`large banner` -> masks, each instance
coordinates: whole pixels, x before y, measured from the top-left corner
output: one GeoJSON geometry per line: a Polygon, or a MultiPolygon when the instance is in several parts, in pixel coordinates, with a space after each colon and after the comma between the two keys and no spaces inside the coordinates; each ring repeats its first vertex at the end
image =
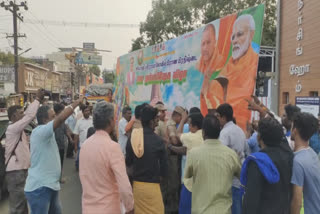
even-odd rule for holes
{"type": "Polygon", "coordinates": [[[117,106],[116,113],[117,121],[121,116],[121,109],[126,105],[134,107],[145,102],[155,105],[159,100],[163,102],[169,111],[173,111],[174,107],[178,105],[188,109],[195,106],[200,108],[203,115],[207,114],[210,109],[216,109],[221,103],[228,103],[233,106],[236,122],[244,129],[251,116],[246,100],[254,93],[262,31],[264,12],[264,4],[242,11],[211,22],[200,28],[177,38],[124,55],[118,58],[116,72],[114,99],[117,106]]]}

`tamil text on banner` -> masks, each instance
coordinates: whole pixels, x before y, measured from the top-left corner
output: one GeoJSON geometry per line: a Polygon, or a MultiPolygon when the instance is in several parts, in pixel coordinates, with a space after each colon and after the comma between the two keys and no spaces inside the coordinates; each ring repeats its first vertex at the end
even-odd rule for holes
{"type": "Polygon", "coordinates": [[[257,71],[264,12],[264,5],[260,5],[216,20],[200,28],[174,39],[127,54],[118,58],[116,70],[116,77],[114,99],[117,106],[116,116],[119,120],[123,106],[129,105],[133,108],[142,103],[146,102],[152,105],[159,101],[163,101],[170,112],[175,106],[179,105],[188,109],[195,106],[200,107],[202,114],[206,115],[210,109],[216,109],[221,103],[228,103],[232,105],[237,123],[244,129],[251,116],[246,100],[250,98],[254,91],[257,71]]]}

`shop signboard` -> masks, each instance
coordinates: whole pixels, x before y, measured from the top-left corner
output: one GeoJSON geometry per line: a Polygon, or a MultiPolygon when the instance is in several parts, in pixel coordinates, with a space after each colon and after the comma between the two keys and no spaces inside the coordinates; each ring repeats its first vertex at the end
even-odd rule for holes
{"type": "Polygon", "coordinates": [[[320,101],[320,97],[303,97],[299,96],[301,97],[296,97],[296,99],[295,104],[300,108],[302,112],[305,112],[310,113],[316,117],[318,117],[319,111],[320,101]]]}

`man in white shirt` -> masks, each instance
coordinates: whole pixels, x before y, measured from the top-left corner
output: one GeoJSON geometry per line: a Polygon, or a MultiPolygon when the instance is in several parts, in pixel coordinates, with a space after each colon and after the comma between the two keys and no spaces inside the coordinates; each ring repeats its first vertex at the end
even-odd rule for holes
{"type": "Polygon", "coordinates": [[[118,130],[119,134],[119,143],[121,147],[121,149],[124,155],[126,154],[126,147],[128,139],[128,135],[129,133],[125,131],[125,128],[130,120],[131,120],[132,115],[132,111],[130,107],[124,107],[122,111],[122,118],[119,122],[118,130]]]}
{"type": "Polygon", "coordinates": [[[93,121],[91,115],[91,107],[88,105],[85,106],[81,108],[82,110],[83,117],[77,121],[76,126],[74,130],[75,138],[75,149],[76,153],[78,150],[76,161],[76,168],[78,171],[79,167],[79,154],[82,143],[83,144],[87,137],[87,132],[89,128],[93,126],[93,121]]]}
{"type": "Polygon", "coordinates": [[[73,158],[74,154],[74,146],[75,148],[74,141],[74,132],[77,121],[75,112],[73,112],[73,114],[69,116],[65,123],[69,128],[72,133],[71,134],[71,139],[72,140],[68,139],[68,143],[66,155],[67,158],[73,158]]]}
{"type": "MultiPolygon", "coordinates": [[[[231,105],[226,103],[221,105],[217,108],[217,118],[219,119],[222,129],[220,133],[219,139],[221,142],[223,144],[234,150],[238,155],[240,159],[240,163],[243,163],[246,157],[250,153],[248,145],[246,142],[246,138],[245,134],[242,129],[233,122],[233,109],[231,105]]],[[[242,206],[242,202],[240,188],[240,181],[238,178],[234,178],[233,182],[232,191],[232,197],[233,201],[232,206],[232,214],[237,214],[241,213],[242,206]]]]}

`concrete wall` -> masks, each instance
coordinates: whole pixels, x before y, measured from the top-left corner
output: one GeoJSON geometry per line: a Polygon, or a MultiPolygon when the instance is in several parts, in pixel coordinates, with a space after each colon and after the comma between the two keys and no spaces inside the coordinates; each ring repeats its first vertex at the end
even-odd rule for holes
{"type": "Polygon", "coordinates": [[[319,19],[320,9],[320,0],[302,0],[304,5],[299,11],[298,6],[298,0],[281,0],[281,11],[280,48],[280,66],[279,111],[281,115],[285,105],[289,103],[295,104],[295,98],[298,96],[309,96],[316,93],[320,94],[320,23],[319,19]],[[302,29],[303,38],[299,40],[297,38],[297,34],[299,33],[299,29],[302,29]],[[298,47],[302,47],[303,53],[300,55],[296,53],[298,47]],[[299,74],[295,72],[298,71],[301,70],[299,74]],[[294,69],[290,69],[293,65],[294,69]],[[300,16],[302,19],[298,20],[300,16]]]}

